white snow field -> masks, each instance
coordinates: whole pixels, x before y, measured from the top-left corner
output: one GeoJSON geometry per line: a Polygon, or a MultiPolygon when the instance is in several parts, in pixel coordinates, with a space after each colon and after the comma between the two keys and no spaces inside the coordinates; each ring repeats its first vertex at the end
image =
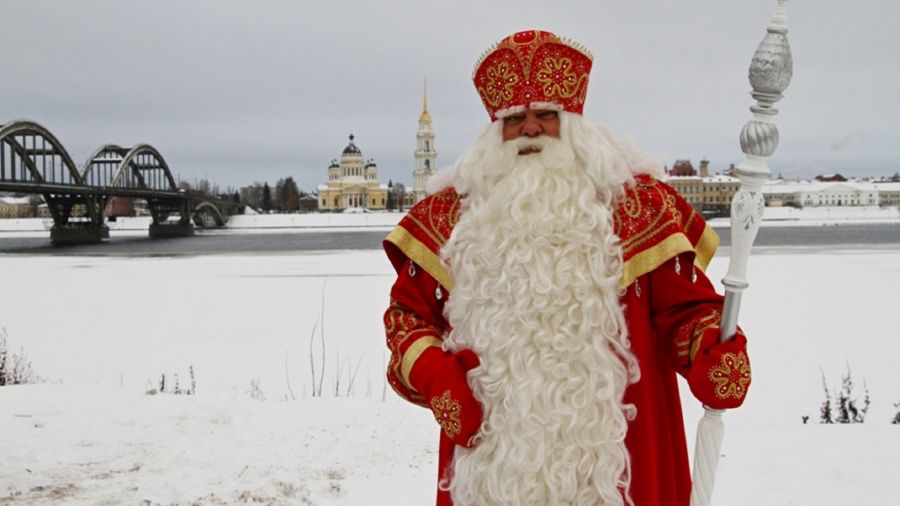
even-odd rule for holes
{"type": "MultiPolygon", "coordinates": [[[[429,505],[435,500],[437,428],[429,412],[401,401],[382,381],[386,353],[381,318],[393,279],[391,268],[380,251],[270,255],[171,257],[0,256],[0,327],[5,327],[11,353],[23,350],[45,383],[0,388],[0,504],[129,504],[138,505],[208,504],[429,505]],[[189,367],[197,379],[195,395],[147,394],[167,374],[168,389],[190,387],[189,367]],[[312,398],[311,359],[320,373],[325,336],[323,398],[312,398]]],[[[745,407],[725,414],[726,434],[713,500],[717,506],[800,505],[890,505],[900,499],[900,426],[889,424],[900,401],[900,312],[897,305],[900,282],[900,250],[889,248],[865,250],[771,249],[756,252],[751,261],[741,320],[749,336],[755,377],[745,407]],[[872,404],[863,425],[821,425],[816,422],[823,395],[822,373],[835,393],[849,363],[859,398],[867,385],[872,404]]],[[[702,408],[685,396],[686,423],[690,442],[702,408]]],[[[710,266],[710,278],[720,280],[727,267],[727,257],[719,255],[710,266]]]]}

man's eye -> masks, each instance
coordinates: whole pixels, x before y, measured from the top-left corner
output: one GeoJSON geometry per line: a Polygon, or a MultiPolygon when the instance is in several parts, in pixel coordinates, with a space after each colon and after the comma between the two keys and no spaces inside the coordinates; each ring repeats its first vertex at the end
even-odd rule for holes
{"type": "Polygon", "coordinates": [[[548,120],[553,119],[558,116],[556,111],[544,111],[538,115],[540,119],[544,120],[548,120]]]}

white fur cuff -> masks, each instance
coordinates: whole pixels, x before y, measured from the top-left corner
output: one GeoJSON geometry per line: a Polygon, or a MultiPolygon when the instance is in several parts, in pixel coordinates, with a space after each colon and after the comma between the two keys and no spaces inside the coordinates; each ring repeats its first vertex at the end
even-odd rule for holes
{"type": "Polygon", "coordinates": [[[498,119],[502,119],[511,115],[523,113],[526,109],[524,105],[517,105],[496,111],[495,115],[498,119]]]}
{"type": "Polygon", "coordinates": [[[529,108],[532,110],[546,110],[561,111],[565,108],[558,103],[550,102],[535,101],[530,104],[529,108]]]}

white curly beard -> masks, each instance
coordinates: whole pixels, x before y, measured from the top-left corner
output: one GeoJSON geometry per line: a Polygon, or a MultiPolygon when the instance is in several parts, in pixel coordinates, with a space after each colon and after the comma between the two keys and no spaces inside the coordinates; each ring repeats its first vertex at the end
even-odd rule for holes
{"type": "Polygon", "coordinates": [[[622,401],[627,383],[637,380],[638,367],[629,349],[618,286],[622,270],[621,248],[612,228],[611,203],[632,176],[627,161],[611,142],[598,141],[599,130],[581,123],[581,118],[561,113],[562,140],[545,137],[501,142],[499,121],[486,130],[474,147],[452,168],[449,180],[463,197],[459,220],[442,253],[456,284],[444,310],[453,330],[444,344],[449,350],[474,349],[482,363],[467,376],[475,396],[484,406],[485,418],[474,449],[456,448],[451,477],[444,477],[441,486],[450,490],[455,505],[618,505],[629,501],[630,462],[624,439],[633,408],[622,401]],[[539,154],[519,155],[520,148],[536,143],[543,149],[539,154]]]}

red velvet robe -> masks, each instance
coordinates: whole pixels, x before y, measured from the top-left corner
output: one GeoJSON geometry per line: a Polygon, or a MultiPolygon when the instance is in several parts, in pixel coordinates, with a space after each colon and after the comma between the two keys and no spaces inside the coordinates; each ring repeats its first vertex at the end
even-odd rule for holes
{"type": "MultiPolygon", "coordinates": [[[[729,344],[729,353],[706,355],[715,345],[722,300],[703,273],[718,244],[718,238],[693,208],[670,187],[648,176],[639,176],[616,208],[614,230],[622,242],[624,260],[622,286],[626,289],[622,298],[632,349],[641,370],[641,379],[627,388],[624,401],[636,405],[637,417],[630,422],[626,439],[632,465],[631,495],[636,505],[688,505],[690,493],[690,474],[676,374],[685,375],[695,396],[710,407],[731,408],[742,403],[751,377],[743,338],[729,344]]],[[[452,278],[438,255],[457,221],[460,197],[451,188],[433,195],[416,205],[383,242],[387,254],[398,274],[385,319],[388,346],[392,352],[387,377],[396,392],[409,401],[428,407],[428,401],[410,385],[409,375],[425,348],[439,345],[451,328],[443,316],[443,305],[452,293],[452,278]]],[[[453,445],[442,430],[439,457],[439,476],[445,476],[453,457],[453,445]]],[[[447,492],[438,492],[437,505],[453,504],[447,492]]]]}

